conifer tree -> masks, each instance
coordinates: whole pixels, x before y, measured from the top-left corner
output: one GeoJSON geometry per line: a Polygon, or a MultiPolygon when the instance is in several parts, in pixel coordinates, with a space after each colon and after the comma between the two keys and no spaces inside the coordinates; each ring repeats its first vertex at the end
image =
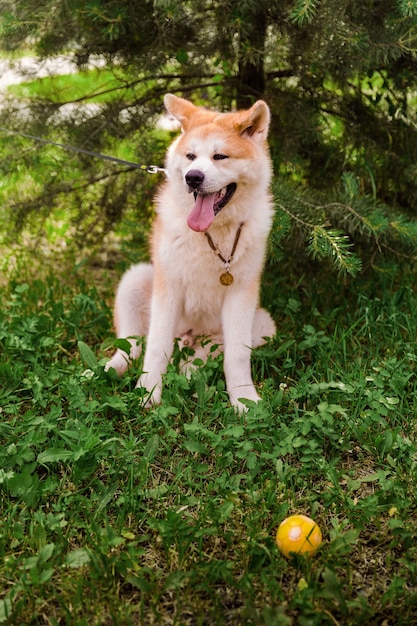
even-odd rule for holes
{"type": "MultiPolygon", "coordinates": [[[[272,109],[271,149],[275,167],[276,224],[272,240],[276,249],[287,240],[303,241],[306,253],[318,259],[330,259],[339,272],[358,272],[361,257],[375,265],[378,258],[413,258],[417,253],[415,215],[417,208],[417,0],[231,0],[217,3],[210,0],[141,0],[134,3],[123,0],[64,1],[42,0],[0,0],[0,31],[3,48],[11,50],[30,44],[41,58],[69,52],[81,69],[94,59],[104,60],[116,80],[102,87],[108,97],[95,109],[79,105],[90,102],[87,92],[68,113],[69,97],[64,93],[25,104],[24,130],[95,150],[114,152],[121,140],[130,139],[137,161],[162,161],[166,141],[152,131],[165,91],[173,91],[207,105],[224,108],[248,106],[257,97],[267,100],[272,109]]],[[[38,224],[57,206],[71,213],[80,239],[87,242],[89,233],[104,233],[120,219],[125,208],[135,205],[145,221],[155,182],[140,173],[86,158],[65,155],[56,168],[57,156],[45,147],[31,151],[22,139],[2,141],[4,176],[37,160],[46,168],[50,159],[55,175],[5,197],[11,209],[7,215],[17,226],[38,224]],[[72,164],[81,160],[84,170],[83,180],[72,180],[72,164]]],[[[1,125],[22,130],[22,104],[3,105],[1,125]]]]}

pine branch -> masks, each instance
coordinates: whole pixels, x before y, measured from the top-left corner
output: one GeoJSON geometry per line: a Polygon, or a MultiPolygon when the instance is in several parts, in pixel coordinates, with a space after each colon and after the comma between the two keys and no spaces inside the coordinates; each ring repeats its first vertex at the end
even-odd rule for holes
{"type": "Polygon", "coordinates": [[[348,238],[343,232],[306,221],[295,214],[281,204],[277,203],[277,207],[290,217],[304,232],[307,253],[314,259],[322,260],[326,259],[330,261],[333,267],[339,274],[344,275],[348,274],[354,277],[360,270],[362,265],[361,261],[350,249],[352,245],[348,238]]]}
{"type": "Polygon", "coordinates": [[[281,184],[276,184],[276,206],[280,215],[285,214],[291,223],[293,232],[302,240],[307,254],[311,257],[320,261],[328,260],[336,271],[341,274],[355,275],[361,270],[362,260],[359,255],[370,258],[372,266],[376,266],[376,256],[403,261],[407,260],[413,262],[417,260],[417,221],[409,219],[402,214],[394,213],[392,209],[368,196],[360,195],[358,182],[353,175],[347,174],[343,177],[343,184],[338,193],[342,198],[328,203],[321,198],[317,199],[312,192],[294,190],[281,184]],[[357,251],[353,252],[353,242],[357,251]]]}
{"type": "Polygon", "coordinates": [[[412,17],[416,15],[417,15],[417,0],[399,0],[398,3],[401,14],[405,17],[412,17]]]}
{"type": "Polygon", "coordinates": [[[313,259],[319,259],[320,260],[329,259],[339,274],[344,275],[348,274],[354,277],[359,272],[362,266],[361,260],[349,249],[353,246],[349,241],[346,235],[339,231],[332,229],[326,229],[321,226],[314,226],[307,247],[307,252],[311,255],[313,259]]]}
{"type": "Polygon", "coordinates": [[[321,0],[297,0],[294,9],[291,11],[290,16],[291,20],[298,25],[301,26],[311,22],[315,16],[319,6],[321,0]]]}

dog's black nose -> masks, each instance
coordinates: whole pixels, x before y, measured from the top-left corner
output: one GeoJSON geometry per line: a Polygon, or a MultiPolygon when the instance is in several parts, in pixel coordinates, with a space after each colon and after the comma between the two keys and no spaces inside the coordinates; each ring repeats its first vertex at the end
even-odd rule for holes
{"type": "Polygon", "coordinates": [[[185,174],[185,179],[187,184],[191,190],[198,190],[204,181],[205,177],[203,172],[199,170],[191,170],[185,174]]]}

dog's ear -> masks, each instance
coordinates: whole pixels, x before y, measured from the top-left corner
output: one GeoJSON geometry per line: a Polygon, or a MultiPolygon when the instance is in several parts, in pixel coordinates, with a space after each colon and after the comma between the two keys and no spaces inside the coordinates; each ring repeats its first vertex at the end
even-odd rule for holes
{"type": "Polygon", "coordinates": [[[236,131],[243,137],[250,137],[255,140],[264,141],[266,139],[268,132],[270,120],[270,113],[268,105],[264,101],[259,100],[248,110],[240,112],[240,116],[236,124],[236,131]]]}
{"type": "Polygon", "coordinates": [[[169,93],[164,96],[164,103],[168,113],[178,121],[183,129],[186,130],[189,121],[192,116],[196,111],[197,107],[187,100],[178,97],[169,93]]]}

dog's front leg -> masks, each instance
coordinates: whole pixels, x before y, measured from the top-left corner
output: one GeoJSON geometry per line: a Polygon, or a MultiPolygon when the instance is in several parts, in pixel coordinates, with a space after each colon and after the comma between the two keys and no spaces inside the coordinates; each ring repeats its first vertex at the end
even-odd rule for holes
{"type": "Polygon", "coordinates": [[[179,308],[179,304],[178,299],[172,291],[164,291],[162,292],[155,290],[152,297],[151,306],[151,316],[143,367],[143,372],[138,381],[136,386],[145,388],[149,393],[148,406],[159,403],[161,399],[162,381],[162,377],[166,370],[168,362],[172,354],[179,308]]]}
{"type": "Polygon", "coordinates": [[[243,398],[255,401],[260,399],[254,386],[251,374],[251,364],[252,326],[257,304],[257,285],[247,289],[234,292],[231,288],[226,296],[223,307],[222,316],[224,339],[224,369],[227,389],[231,403],[241,411],[245,410],[245,406],[238,399],[243,398]]]}

